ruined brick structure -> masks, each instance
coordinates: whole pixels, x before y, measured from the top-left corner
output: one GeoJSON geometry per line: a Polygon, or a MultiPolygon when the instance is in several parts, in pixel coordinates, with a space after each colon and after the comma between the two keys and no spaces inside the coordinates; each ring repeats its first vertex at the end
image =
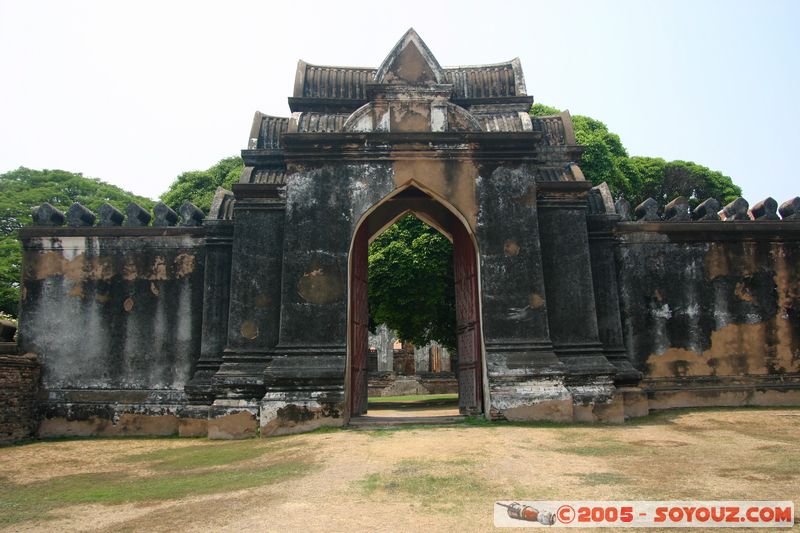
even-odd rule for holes
{"type": "Polygon", "coordinates": [[[33,355],[21,356],[14,354],[0,354],[0,403],[3,407],[0,413],[0,443],[11,442],[31,437],[35,434],[37,424],[36,397],[38,391],[40,367],[33,355]]]}
{"type": "Polygon", "coordinates": [[[325,67],[299,62],[289,118],[255,115],[241,180],[230,192],[219,190],[208,217],[188,203],[177,214],[161,203],[152,215],[132,204],[125,215],[106,205],[97,216],[77,204],[65,215],[45,204],[36,210],[36,226],[19,231],[24,245],[23,291],[19,341],[21,352],[37,354],[42,365],[38,434],[200,434],[223,438],[302,431],[323,425],[343,425],[367,408],[366,243],[397,218],[411,212],[447,235],[454,242],[460,411],[513,420],[620,421],[655,408],[709,405],[800,405],[800,197],[779,206],[771,198],[752,207],[740,198],[723,209],[711,198],[692,211],[684,198],[662,208],[652,199],[632,210],[622,201],[615,206],[606,186],[592,187],[575,163],[581,156],[568,114],[532,118],[520,61],[443,69],[413,29],[405,35],[378,68],[325,67]]]}
{"type": "Polygon", "coordinates": [[[17,327],[12,321],[0,320],[0,407],[0,443],[12,442],[32,437],[36,431],[37,427],[36,399],[39,386],[40,366],[34,354],[19,355],[17,346],[14,340],[17,327]]]}

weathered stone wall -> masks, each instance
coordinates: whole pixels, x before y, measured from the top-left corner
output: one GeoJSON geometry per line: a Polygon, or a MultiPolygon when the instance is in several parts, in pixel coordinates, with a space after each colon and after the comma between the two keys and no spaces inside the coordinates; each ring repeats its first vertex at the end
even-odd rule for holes
{"type": "Polygon", "coordinates": [[[200,350],[205,252],[203,227],[87,228],[27,228],[20,231],[24,249],[20,328],[18,338],[21,350],[37,354],[43,367],[40,435],[77,434],[170,434],[178,431],[178,413],[185,402],[184,386],[191,377],[200,350]]]}
{"type": "Polygon", "coordinates": [[[36,432],[36,401],[40,372],[40,367],[35,355],[29,354],[24,356],[12,355],[0,355],[0,443],[11,442],[31,437],[36,432]]]}
{"type": "MultiPolygon", "coordinates": [[[[491,393],[486,396],[487,410],[513,417],[515,407],[527,408],[519,387],[530,387],[545,391],[547,405],[537,409],[549,412],[555,402],[566,420],[572,420],[572,394],[563,386],[563,364],[556,358],[549,337],[536,208],[537,200],[533,166],[502,163],[505,153],[493,153],[496,163],[479,168],[460,144],[454,146],[449,138],[435,144],[400,135],[391,139],[405,150],[416,150],[434,160],[417,159],[392,161],[394,144],[377,144],[364,162],[359,154],[351,154],[352,144],[339,145],[332,138],[284,136],[287,166],[279,339],[265,368],[265,393],[261,408],[261,431],[270,433],[312,428],[314,424],[341,423],[346,389],[348,261],[352,237],[360,220],[386,197],[407,186],[421,187],[449,202],[475,231],[480,263],[483,331],[485,335],[486,357],[491,393]],[[448,184],[474,183],[475,189],[463,195],[448,184]],[[300,406],[301,415],[298,419],[288,405],[300,406]],[[294,163],[295,151],[303,157],[304,163],[294,163]],[[310,152],[318,159],[311,163],[304,161],[310,152]],[[452,155],[453,163],[443,158],[452,155]]],[[[239,401],[236,405],[226,405],[222,415],[243,407],[239,401]]],[[[525,139],[506,139],[521,144],[525,139]]]]}
{"type": "MultiPolygon", "coordinates": [[[[631,207],[622,200],[614,203],[607,185],[592,187],[575,163],[581,154],[568,114],[532,118],[519,62],[444,70],[414,31],[409,29],[377,70],[299,65],[290,119],[256,113],[240,182],[231,191],[217,190],[209,217],[187,201],[177,213],[161,202],[151,213],[132,203],[124,214],[106,203],[95,213],[76,203],[65,214],[46,203],[33,211],[34,227],[19,231],[24,247],[20,349],[37,355],[42,365],[38,435],[205,434],[216,439],[307,431],[323,425],[344,425],[350,415],[363,413],[366,306],[366,241],[409,211],[453,237],[457,275],[461,363],[457,369],[462,412],[512,420],[621,421],[654,408],[696,405],[797,404],[800,400],[800,223],[800,197],[779,206],[772,198],[749,207],[741,197],[723,208],[711,198],[691,210],[687,198],[675,198],[663,209],[651,198],[633,210],[639,222],[629,223],[631,207]]],[[[450,386],[437,373],[430,387],[450,386]]]]}
{"type": "MultiPolygon", "coordinates": [[[[340,425],[344,423],[348,302],[348,255],[353,233],[362,215],[394,189],[391,165],[328,161],[323,165],[294,166],[289,159],[285,199],[286,204],[280,277],[281,289],[273,298],[280,303],[278,343],[274,348],[264,374],[265,394],[260,408],[262,433],[301,431],[323,425],[340,425]]],[[[323,146],[314,146],[314,150],[325,153],[323,146]]]]}
{"type": "Polygon", "coordinates": [[[796,222],[727,221],[723,222],[692,222],[620,223],[616,229],[622,317],[628,351],[635,366],[644,373],[643,388],[648,394],[650,408],[715,405],[787,405],[800,403],[800,225],[796,222]]]}

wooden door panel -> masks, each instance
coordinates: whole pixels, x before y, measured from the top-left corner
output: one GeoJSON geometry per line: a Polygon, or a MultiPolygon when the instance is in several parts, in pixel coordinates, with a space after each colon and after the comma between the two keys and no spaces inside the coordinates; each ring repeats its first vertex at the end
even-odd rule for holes
{"type": "Polygon", "coordinates": [[[478,290],[477,257],[474,245],[465,228],[458,226],[453,233],[454,255],[454,266],[457,328],[458,379],[459,387],[459,409],[462,414],[479,414],[482,409],[482,373],[479,311],[478,306],[478,290]]]}
{"type": "MultiPolygon", "coordinates": [[[[459,397],[459,411],[465,414],[478,414],[482,412],[482,369],[478,291],[477,254],[473,243],[466,229],[458,224],[453,233],[458,365],[454,369],[458,374],[459,397]]],[[[351,336],[351,375],[349,405],[351,416],[358,416],[367,412],[368,378],[367,369],[368,337],[368,239],[363,223],[355,236],[351,259],[351,294],[350,298],[351,336]]]]}
{"type": "Polygon", "coordinates": [[[367,409],[368,377],[367,372],[368,332],[368,240],[365,225],[361,225],[355,236],[351,259],[351,320],[351,376],[349,405],[351,416],[356,416],[366,413],[367,409]]]}

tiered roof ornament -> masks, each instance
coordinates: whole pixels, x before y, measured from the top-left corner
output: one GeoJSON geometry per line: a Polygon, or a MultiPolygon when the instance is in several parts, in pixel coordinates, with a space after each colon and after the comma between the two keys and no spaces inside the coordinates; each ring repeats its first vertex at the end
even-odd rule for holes
{"type": "MultiPolygon", "coordinates": [[[[378,68],[362,67],[321,66],[299,61],[293,95],[289,100],[291,117],[275,117],[256,112],[247,149],[243,154],[246,164],[240,182],[279,186],[285,183],[285,166],[283,162],[283,135],[290,134],[436,133],[491,133],[504,134],[539,132],[544,146],[563,150],[577,145],[568,112],[548,117],[530,117],[529,112],[533,99],[527,92],[519,58],[495,64],[443,68],[413,27],[403,35],[378,68]]],[[[552,168],[541,167],[541,180],[579,180],[565,164],[575,160],[573,151],[552,168]]]]}
{"type": "Polygon", "coordinates": [[[374,78],[376,84],[382,84],[406,86],[422,86],[435,87],[446,83],[444,71],[426,45],[412,27],[406,33],[395,46],[375,73],[374,78]]]}

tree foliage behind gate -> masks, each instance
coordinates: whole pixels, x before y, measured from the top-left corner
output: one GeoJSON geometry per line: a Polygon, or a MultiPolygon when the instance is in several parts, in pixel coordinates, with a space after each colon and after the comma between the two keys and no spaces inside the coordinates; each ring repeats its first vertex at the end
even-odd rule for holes
{"type": "Polygon", "coordinates": [[[371,327],[384,323],[396,332],[399,338],[422,347],[433,339],[454,350],[456,323],[454,301],[453,245],[447,238],[412,215],[407,215],[396,222],[369,245],[369,304],[371,327]]]}

